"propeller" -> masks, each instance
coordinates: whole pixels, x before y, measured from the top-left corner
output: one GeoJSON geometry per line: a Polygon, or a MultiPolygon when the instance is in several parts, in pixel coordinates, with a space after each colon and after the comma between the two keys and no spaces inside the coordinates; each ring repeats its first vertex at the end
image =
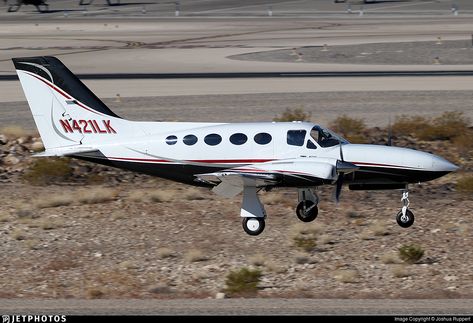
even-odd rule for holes
{"type": "Polygon", "coordinates": [[[335,199],[337,203],[339,202],[345,175],[355,171],[359,169],[359,167],[352,163],[344,161],[343,151],[342,147],[342,143],[340,142],[339,146],[340,152],[340,158],[336,163],[336,172],[338,173],[338,177],[336,183],[335,195],[335,199]]]}

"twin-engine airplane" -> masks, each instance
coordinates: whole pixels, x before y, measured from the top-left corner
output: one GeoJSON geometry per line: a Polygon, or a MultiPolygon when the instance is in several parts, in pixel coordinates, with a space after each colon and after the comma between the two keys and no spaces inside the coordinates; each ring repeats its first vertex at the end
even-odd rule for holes
{"type": "Polygon", "coordinates": [[[212,188],[215,193],[228,197],[243,193],[241,215],[245,232],[251,235],[259,235],[265,227],[266,212],[258,196],[258,191],[281,187],[290,187],[298,189],[297,217],[304,222],[314,221],[318,214],[316,187],[324,185],[334,185],[337,201],[344,183],[352,190],[403,189],[403,206],[396,216],[398,224],[402,227],[410,227],[414,221],[414,216],[409,207],[407,184],[432,180],[456,170],[457,166],[438,156],[410,149],[379,145],[351,144],[341,137],[327,129],[309,122],[225,123],[146,122],[130,121],[120,118],[103,103],[73,74],[55,57],[12,58],[45,148],[38,156],[66,156],[157,176],[192,185],[212,188]]]}

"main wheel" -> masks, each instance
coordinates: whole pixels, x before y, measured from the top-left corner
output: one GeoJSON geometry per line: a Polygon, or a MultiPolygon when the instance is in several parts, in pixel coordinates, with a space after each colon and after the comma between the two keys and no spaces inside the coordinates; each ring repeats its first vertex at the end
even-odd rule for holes
{"type": "Polygon", "coordinates": [[[309,200],[304,200],[299,203],[296,209],[296,214],[299,220],[303,221],[304,222],[310,222],[316,219],[316,218],[318,214],[318,209],[317,205],[313,202],[309,200]]]}
{"type": "Polygon", "coordinates": [[[398,225],[404,228],[410,227],[414,222],[414,215],[410,210],[406,210],[406,212],[405,216],[403,216],[402,211],[403,210],[399,211],[396,217],[396,222],[397,220],[398,225]]]}
{"type": "Polygon", "coordinates": [[[245,232],[250,235],[254,236],[258,235],[262,233],[265,227],[265,222],[264,218],[250,217],[245,217],[242,222],[242,225],[245,232]]]}

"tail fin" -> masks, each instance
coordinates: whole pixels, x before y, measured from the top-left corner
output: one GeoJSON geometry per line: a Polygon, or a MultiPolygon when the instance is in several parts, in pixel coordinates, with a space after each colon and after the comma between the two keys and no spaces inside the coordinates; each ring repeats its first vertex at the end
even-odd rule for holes
{"type": "Polygon", "coordinates": [[[51,149],[85,144],[90,143],[107,141],[105,135],[119,135],[121,131],[126,132],[125,124],[129,122],[121,118],[114,113],[93,93],[56,57],[43,57],[12,58],[14,64],[32,113],[46,150],[51,149]]]}

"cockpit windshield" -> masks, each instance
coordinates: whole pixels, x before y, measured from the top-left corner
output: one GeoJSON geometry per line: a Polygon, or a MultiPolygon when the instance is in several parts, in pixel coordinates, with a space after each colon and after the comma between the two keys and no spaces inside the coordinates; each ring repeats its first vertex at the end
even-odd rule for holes
{"type": "Polygon", "coordinates": [[[322,128],[319,126],[314,126],[312,129],[310,134],[313,139],[322,147],[331,147],[337,145],[341,144],[340,143],[344,144],[348,143],[348,141],[340,136],[334,133],[327,129],[322,128]]]}

